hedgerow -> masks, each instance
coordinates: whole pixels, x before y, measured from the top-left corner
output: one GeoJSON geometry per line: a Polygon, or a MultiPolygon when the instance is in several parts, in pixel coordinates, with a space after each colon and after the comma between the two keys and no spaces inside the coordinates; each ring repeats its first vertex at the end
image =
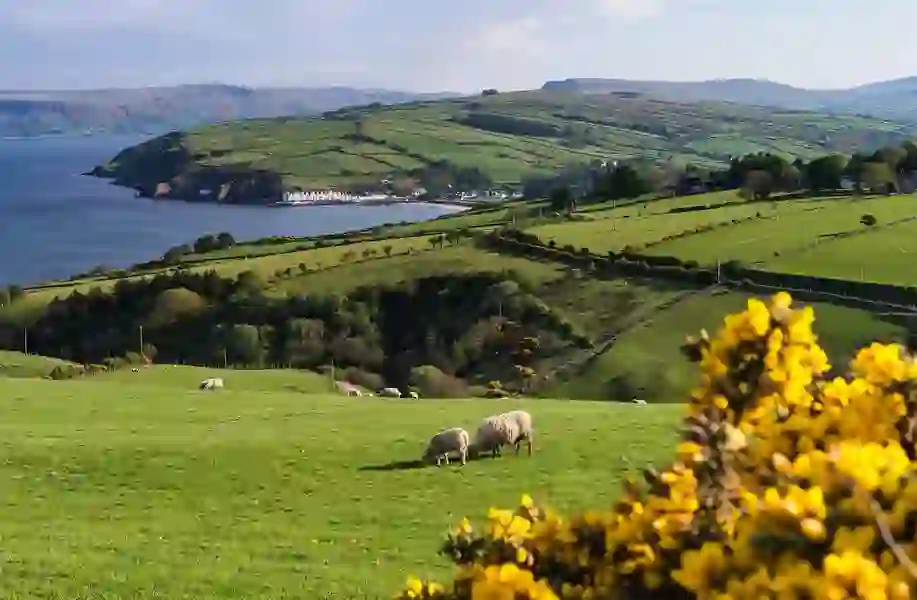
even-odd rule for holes
{"type": "Polygon", "coordinates": [[[689,340],[682,350],[701,367],[701,386],[690,395],[675,461],[663,471],[645,470],[643,484],[628,478],[621,499],[609,510],[597,510],[566,517],[538,505],[525,495],[516,510],[491,509],[485,525],[478,531],[466,518],[448,538],[442,550],[459,566],[453,582],[446,586],[411,578],[397,599],[481,600],[686,599],[780,598],[903,600],[917,593],[917,491],[915,437],[917,433],[917,360],[901,345],[875,343],[861,350],[851,363],[849,376],[828,378],[830,366],[812,331],[812,308],[793,309],[789,294],[779,293],[766,303],[752,298],[745,312],[728,316],[717,336],[689,340]]]}

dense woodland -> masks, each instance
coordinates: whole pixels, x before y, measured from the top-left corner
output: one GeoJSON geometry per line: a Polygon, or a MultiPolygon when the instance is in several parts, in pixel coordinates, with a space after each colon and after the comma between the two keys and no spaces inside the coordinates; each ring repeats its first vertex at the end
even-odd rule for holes
{"type": "MultiPolygon", "coordinates": [[[[406,387],[412,385],[434,395],[468,395],[462,379],[483,384],[494,379],[521,386],[532,373],[528,365],[565,347],[589,344],[572,326],[537,297],[529,286],[512,273],[422,279],[401,287],[367,287],[346,296],[300,296],[277,298],[266,297],[263,283],[252,273],[245,273],[236,280],[224,279],[211,272],[203,275],[181,273],[138,281],[120,280],[111,294],[96,290],[52,302],[38,321],[28,329],[28,351],[82,363],[110,363],[117,358],[134,362],[144,357],[158,362],[241,367],[282,366],[318,370],[334,365],[348,379],[374,389],[388,383],[406,387]]],[[[8,325],[0,328],[0,346],[20,350],[24,343],[22,329],[8,325]]]]}

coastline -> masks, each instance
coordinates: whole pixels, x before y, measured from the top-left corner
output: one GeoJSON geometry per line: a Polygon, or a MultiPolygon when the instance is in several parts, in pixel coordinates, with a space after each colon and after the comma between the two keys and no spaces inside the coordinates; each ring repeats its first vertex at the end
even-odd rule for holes
{"type": "Polygon", "coordinates": [[[115,177],[100,175],[97,167],[80,175],[106,181],[109,185],[134,191],[135,197],[144,198],[155,201],[170,201],[197,204],[223,205],[289,209],[296,208],[306,208],[324,206],[350,207],[404,205],[431,205],[458,208],[469,210],[477,207],[492,204],[487,202],[457,200],[459,199],[437,198],[419,201],[412,197],[400,197],[394,196],[355,201],[345,201],[323,200],[313,202],[285,203],[272,200],[227,203],[207,199],[205,195],[192,198],[184,196],[168,195],[153,196],[143,193],[139,186],[135,186],[125,182],[119,182],[115,177]]]}

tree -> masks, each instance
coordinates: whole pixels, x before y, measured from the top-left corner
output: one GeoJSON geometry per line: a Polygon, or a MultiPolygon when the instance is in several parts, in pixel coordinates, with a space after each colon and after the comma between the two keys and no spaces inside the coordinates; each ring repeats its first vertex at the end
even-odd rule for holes
{"type": "Polygon", "coordinates": [[[205,308],[206,302],[203,297],[195,292],[184,287],[176,287],[160,292],[153,303],[153,307],[146,319],[146,324],[151,327],[160,327],[169,325],[184,317],[198,313],[205,308]]]}
{"type": "Polygon", "coordinates": [[[877,220],[875,216],[871,214],[864,214],[860,220],[861,224],[866,225],[864,226],[871,227],[877,225],[877,220]]]}
{"type": "Polygon", "coordinates": [[[571,213],[576,211],[576,201],[572,192],[569,186],[560,186],[551,192],[549,199],[551,209],[556,212],[562,212],[571,213]]]}
{"type": "Polygon", "coordinates": [[[220,325],[220,336],[222,344],[226,351],[227,360],[232,364],[259,366],[263,363],[264,351],[258,327],[248,324],[220,325]]]}
{"type": "Polygon", "coordinates": [[[222,249],[226,249],[230,248],[236,244],[234,237],[228,232],[220,232],[216,237],[216,244],[218,248],[222,249]]]}
{"type": "Polygon", "coordinates": [[[482,91],[482,96],[493,96],[498,94],[499,93],[497,89],[493,88],[487,88],[482,91]]]}
{"type": "Polygon", "coordinates": [[[195,253],[202,254],[218,249],[219,247],[216,237],[211,234],[202,236],[196,240],[193,245],[193,249],[195,253]]]}
{"type": "Polygon", "coordinates": [[[866,162],[863,166],[862,173],[863,185],[872,192],[890,193],[896,189],[897,185],[897,180],[894,172],[890,166],[884,162],[866,162]]]}
{"type": "Polygon", "coordinates": [[[810,190],[814,192],[839,189],[841,185],[841,181],[847,162],[842,156],[836,155],[829,155],[812,160],[806,167],[806,177],[810,190]]]}
{"type": "Polygon", "coordinates": [[[854,184],[855,192],[861,192],[863,182],[865,165],[866,165],[867,158],[864,154],[857,152],[852,155],[844,170],[844,175],[849,178],[854,184]]]}
{"type": "Polygon", "coordinates": [[[753,170],[746,173],[745,181],[742,188],[746,197],[757,200],[769,198],[774,188],[774,178],[769,172],[762,170],[753,170]]]}
{"type": "Polygon", "coordinates": [[[389,244],[388,244],[384,246],[383,247],[383,251],[386,256],[389,257],[392,255],[393,250],[393,246],[389,244]]]}

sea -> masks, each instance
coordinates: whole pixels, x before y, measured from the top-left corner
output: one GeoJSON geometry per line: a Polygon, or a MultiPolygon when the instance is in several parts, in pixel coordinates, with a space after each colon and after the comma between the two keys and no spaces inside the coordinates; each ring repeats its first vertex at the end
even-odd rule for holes
{"type": "Polygon", "coordinates": [[[125,267],[161,256],[170,246],[192,241],[206,233],[230,232],[237,240],[251,240],[269,236],[311,236],[366,228],[385,223],[416,222],[463,210],[459,207],[416,203],[375,206],[330,206],[278,208],[216,205],[136,198],[133,190],[111,185],[108,181],[82,175],[94,166],[106,162],[121,149],[145,140],[137,136],[98,135],[23,139],[0,139],[0,284],[16,283],[24,285],[65,278],[96,266],[125,267]]]}

